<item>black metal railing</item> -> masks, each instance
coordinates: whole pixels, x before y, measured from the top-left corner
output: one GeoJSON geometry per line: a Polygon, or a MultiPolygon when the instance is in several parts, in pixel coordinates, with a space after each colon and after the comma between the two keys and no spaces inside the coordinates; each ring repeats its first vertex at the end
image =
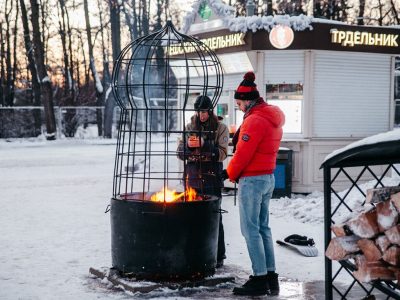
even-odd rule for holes
{"type": "MultiPolygon", "coordinates": [[[[400,184],[400,165],[395,165],[400,163],[400,150],[397,155],[392,147],[400,149],[400,141],[394,141],[390,143],[383,143],[381,149],[378,143],[369,147],[364,147],[359,150],[355,149],[337,155],[322,164],[324,177],[324,218],[325,248],[326,250],[332,238],[331,231],[331,226],[338,222],[339,216],[342,216],[347,212],[349,216],[354,210],[349,203],[350,195],[354,198],[354,193],[359,193],[359,198],[364,199],[360,205],[365,206],[366,188],[361,186],[367,182],[373,180],[375,181],[373,188],[385,187],[385,178],[391,177],[392,179],[398,177],[399,179],[389,180],[390,183],[396,182],[396,186],[400,184]],[[348,182],[348,190],[343,190],[344,182],[348,182]],[[384,149],[388,150],[387,154],[384,149]],[[375,155],[380,152],[380,155],[375,155]]],[[[325,256],[325,300],[340,299],[358,299],[377,294],[384,299],[400,299],[400,284],[393,281],[386,281],[376,280],[369,283],[363,283],[356,279],[352,272],[357,269],[355,265],[351,260],[332,261],[325,256]]]]}

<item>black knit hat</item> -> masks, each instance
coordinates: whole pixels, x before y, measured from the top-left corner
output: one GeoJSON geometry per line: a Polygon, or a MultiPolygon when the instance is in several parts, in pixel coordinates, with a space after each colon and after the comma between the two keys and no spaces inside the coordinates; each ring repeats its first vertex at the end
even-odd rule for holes
{"type": "Polygon", "coordinates": [[[197,97],[194,104],[194,108],[197,110],[212,110],[213,108],[212,102],[210,98],[208,96],[204,96],[202,95],[197,97]]]}
{"type": "Polygon", "coordinates": [[[248,72],[244,75],[244,79],[240,84],[235,92],[234,97],[235,99],[242,100],[256,100],[260,97],[259,93],[257,89],[257,85],[254,83],[255,79],[255,75],[252,71],[248,72]]]}

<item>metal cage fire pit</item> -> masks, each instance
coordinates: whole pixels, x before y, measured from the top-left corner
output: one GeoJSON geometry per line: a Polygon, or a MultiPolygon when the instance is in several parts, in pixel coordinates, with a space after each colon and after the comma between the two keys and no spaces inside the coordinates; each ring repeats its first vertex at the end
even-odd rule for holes
{"type": "MultiPolygon", "coordinates": [[[[222,90],[223,74],[219,61],[214,52],[199,40],[177,32],[169,20],[165,27],[154,33],[136,40],[127,46],[121,53],[115,64],[112,81],[113,93],[121,110],[114,171],[113,194],[111,201],[112,265],[123,274],[129,273],[138,277],[154,279],[173,279],[203,277],[215,273],[219,219],[220,197],[204,194],[202,188],[194,190],[187,182],[185,150],[179,154],[178,147],[179,143],[186,143],[186,139],[193,134],[202,134],[202,132],[186,132],[185,125],[195,112],[192,105],[197,96],[208,96],[215,107],[222,90]]],[[[199,180],[202,181],[201,159],[199,165],[199,180]]]]}

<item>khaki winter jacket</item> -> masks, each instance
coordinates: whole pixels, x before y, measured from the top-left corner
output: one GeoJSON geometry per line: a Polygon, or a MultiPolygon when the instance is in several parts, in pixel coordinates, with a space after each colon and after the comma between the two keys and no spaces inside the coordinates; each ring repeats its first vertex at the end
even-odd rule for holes
{"type": "MultiPolygon", "coordinates": [[[[186,145],[186,150],[193,158],[193,159],[201,153],[202,157],[202,161],[216,161],[221,162],[226,159],[228,150],[229,136],[229,131],[226,125],[222,122],[218,122],[217,130],[215,132],[215,136],[212,140],[212,134],[207,126],[203,124],[200,129],[196,129],[195,123],[192,116],[192,122],[186,125],[187,136],[186,141],[190,135],[201,135],[204,141],[201,150],[198,148],[188,148],[186,145]]],[[[181,140],[178,149],[179,152],[183,152],[184,146],[181,140]]],[[[180,158],[183,159],[183,155],[179,155],[180,158]]],[[[191,160],[189,156],[189,161],[191,160]]]]}

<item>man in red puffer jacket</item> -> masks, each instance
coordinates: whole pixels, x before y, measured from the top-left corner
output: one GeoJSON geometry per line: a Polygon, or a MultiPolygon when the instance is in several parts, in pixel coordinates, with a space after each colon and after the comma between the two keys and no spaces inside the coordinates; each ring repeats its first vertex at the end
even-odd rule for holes
{"type": "Polygon", "coordinates": [[[255,83],[255,76],[253,72],[247,72],[235,93],[235,99],[239,109],[245,113],[243,122],[233,138],[235,153],[226,170],[223,171],[223,176],[233,182],[239,182],[238,188],[239,208],[241,232],[245,239],[252,264],[253,274],[243,286],[234,288],[233,293],[237,295],[261,295],[268,294],[279,295],[279,286],[278,275],[275,271],[275,263],[272,234],[268,223],[269,217],[269,202],[273,192],[275,184],[274,172],[276,165],[276,159],[282,135],[282,129],[285,119],[283,112],[276,106],[268,105],[260,96],[255,83]]]}

